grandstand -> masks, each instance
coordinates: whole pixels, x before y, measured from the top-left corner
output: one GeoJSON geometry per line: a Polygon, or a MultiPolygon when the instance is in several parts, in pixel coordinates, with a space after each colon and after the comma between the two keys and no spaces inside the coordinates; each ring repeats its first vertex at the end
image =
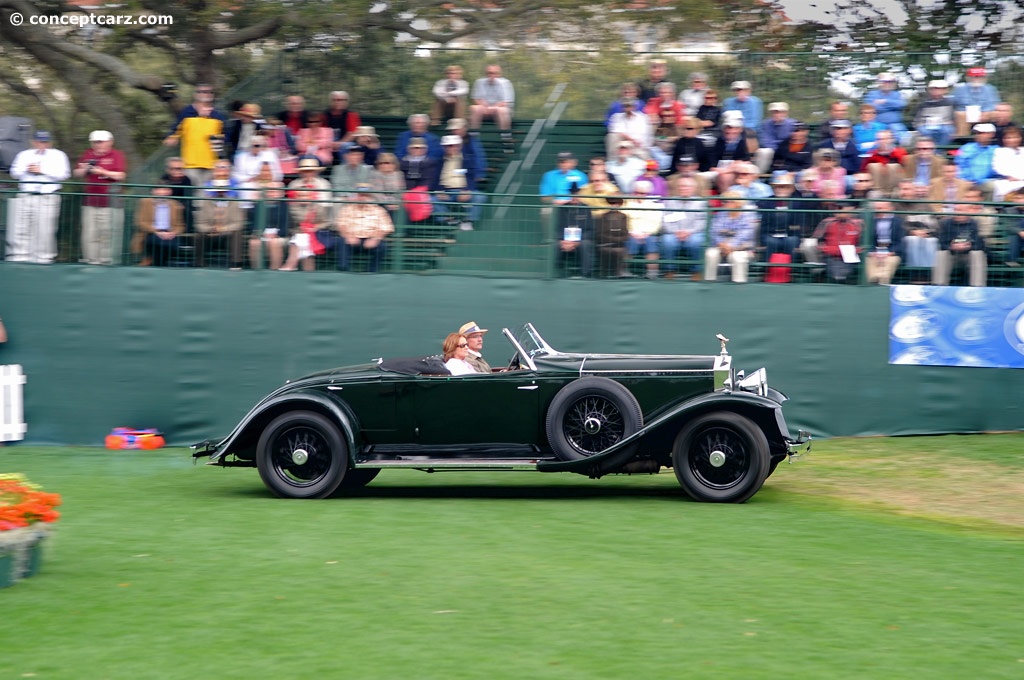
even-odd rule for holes
{"type": "MultiPolygon", "coordinates": [[[[416,224],[399,219],[388,256],[389,271],[526,278],[547,278],[574,273],[556,271],[555,234],[550,208],[543,205],[537,192],[542,174],[555,166],[556,153],[571,150],[582,160],[604,154],[602,110],[613,97],[623,68],[638,77],[644,59],[654,55],[631,55],[613,68],[583,68],[564,54],[530,55],[531,59],[547,60],[545,66],[530,74],[518,54],[487,55],[487,59],[507,60],[506,74],[517,84],[517,112],[514,122],[515,153],[507,153],[495,128],[488,122],[480,133],[487,156],[487,174],[482,188],[488,197],[481,221],[473,231],[461,231],[454,225],[430,221],[416,224]],[[561,70],[550,65],[560,59],[566,64],[561,70]],[[568,118],[569,111],[585,114],[579,118],[568,118]]],[[[831,98],[842,97],[855,101],[881,67],[905,74],[923,73],[919,78],[959,70],[935,55],[855,55],[830,62],[821,55],[797,54],[704,54],[699,62],[677,65],[673,79],[681,83],[686,77],[680,70],[706,70],[720,87],[734,78],[757,74],[756,92],[764,99],[788,100],[794,115],[814,123],[821,119],[831,98]],[[837,89],[837,76],[842,73],[845,85],[837,89]]],[[[468,62],[474,52],[433,50],[427,59],[412,59],[402,74],[386,71],[343,79],[365,124],[375,126],[384,149],[391,148],[397,135],[406,129],[407,113],[426,109],[427,78],[447,62],[468,62]]],[[[270,113],[287,93],[304,93],[312,110],[325,98],[321,74],[337,55],[300,49],[283,51],[261,76],[244,82],[221,97],[222,105],[231,100],[257,101],[270,113]]],[[[70,182],[65,184],[60,231],[60,261],[77,262],[80,189],[70,182]]],[[[164,148],[131,174],[125,197],[126,224],[130,226],[135,197],[147,195],[152,182],[158,177],[169,151],[164,148]]],[[[990,254],[990,285],[1019,285],[1020,271],[1005,261],[1005,237],[997,233],[992,241],[998,252],[990,254]]],[[[1000,67],[993,76],[1009,102],[1020,101],[1019,68],[1013,60],[997,58],[990,61],[1000,67]]],[[[822,281],[820,266],[797,262],[791,265],[796,281],[822,281]]],[[[751,265],[752,280],[760,280],[767,269],[763,257],[751,265]]],[[[922,274],[903,267],[898,279],[914,281],[922,274]]],[[[319,269],[334,269],[332,260],[318,262],[319,269]]],[[[639,260],[630,263],[633,272],[643,271],[639,260]]],[[[869,214],[863,239],[871,237],[869,214]]],[[[905,87],[917,87],[916,81],[904,80],[905,87]]],[[[606,64],[609,55],[598,55],[606,64]]]]}

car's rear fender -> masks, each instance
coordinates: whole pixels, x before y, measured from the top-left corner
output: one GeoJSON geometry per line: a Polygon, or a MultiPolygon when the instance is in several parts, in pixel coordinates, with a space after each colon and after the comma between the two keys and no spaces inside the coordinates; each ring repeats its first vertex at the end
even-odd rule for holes
{"type": "Polygon", "coordinates": [[[789,432],[781,412],[781,405],[776,400],[745,392],[715,392],[698,396],[675,406],[644,425],[640,430],[599,454],[575,461],[540,461],[537,469],[546,472],[569,471],[581,473],[594,477],[614,471],[632,459],[635,454],[630,450],[633,443],[642,441],[640,450],[643,454],[667,461],[676,436],[685,423],[705,413],[715,411],[727,411],[744,415],[760,427],[768,439],[772,457],[785,457],[789,432]]]}
{"type": "Polygon", "coordinates": [[[216,450],[210,457],[209,464],[224,464],[224,457],[232,453],[238,458],[255,463],[255,451],[260,435],[267,424],[279,415],[288,411],[303,410],[315,412],[327,417],[338,426],[348,446],[350,460],[358,449],[357,437],[359,429],[358,420],[347,404],[322,393],[313,391],[299,390],[273,396],[260,404],[246,415],[230,434],[216,446],[216,450]]]}

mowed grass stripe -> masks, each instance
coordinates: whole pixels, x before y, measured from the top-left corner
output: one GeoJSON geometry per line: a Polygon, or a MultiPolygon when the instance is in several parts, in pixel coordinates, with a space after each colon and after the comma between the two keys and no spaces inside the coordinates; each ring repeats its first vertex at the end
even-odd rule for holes
{"type": "MultiPolygon", "coordinates": [[[[842,489],[916,477],[902,466],[861,465],[857,455],[918,466],[925,488],[937,467],[968,461],[998,467],[1019,435],[950,438],[876,439],[818,442],[810,460],[781,468],[758,495],[745,505],[706,505],[683,500],[672,473],[592,480],[569,474],[384,472],[359,496],[322,501],[283,501],[269,497],[254,471],[192,467],[185,450],[138,452],[13,447],[0,452],[0,470],[24,472],[66,501],[42,575],[0,592],[0,677],[75,678],[565,678],[758,677],[905,678],[909,676],[1011,678],[1023,673],[1022,544],[1011,523],[986,519],[981,531],[932,511],[903,514],[898,502],[864,502],[842,489]]],[[[1011,460],[1003,469],[1019,474],[1022,467],[1011,460]]]]}

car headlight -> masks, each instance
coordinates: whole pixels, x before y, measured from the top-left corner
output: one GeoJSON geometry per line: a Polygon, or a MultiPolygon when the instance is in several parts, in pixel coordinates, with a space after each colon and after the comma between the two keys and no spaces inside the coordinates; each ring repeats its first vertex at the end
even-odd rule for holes
{"type": "Polygon", "coordinates": [[[756,371],[744,377],[738,381],[738,390],[750,392],[763,396],[768,396],[768,385],[766,369],[762,367],[756,371]]]}

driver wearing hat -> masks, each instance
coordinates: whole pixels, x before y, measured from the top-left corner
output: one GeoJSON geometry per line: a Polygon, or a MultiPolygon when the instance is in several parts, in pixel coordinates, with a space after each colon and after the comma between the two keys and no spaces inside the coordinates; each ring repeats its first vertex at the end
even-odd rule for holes
{"type": "Polygon", "coordinates": [[[483,335],[488,332],[488,329],[481,328],[475,321],[470,321],[462,325],[458,332],[467,338],[468,348],[468,353],[465,359],[477,372],[484,373],[491,373],[492,370],[490,366],[483,358],[481,353],[483,345],[483,335]]]}

